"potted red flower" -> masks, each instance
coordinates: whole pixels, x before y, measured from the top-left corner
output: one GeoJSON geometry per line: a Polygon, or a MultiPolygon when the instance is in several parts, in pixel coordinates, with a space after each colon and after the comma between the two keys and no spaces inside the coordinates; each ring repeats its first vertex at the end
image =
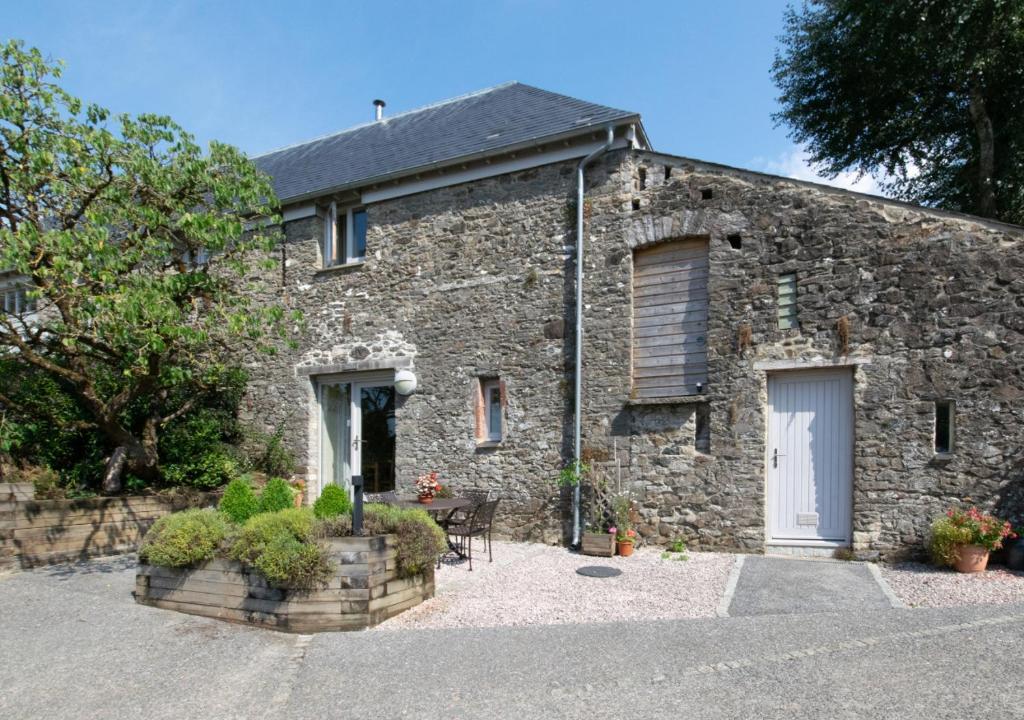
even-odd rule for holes
{"type": "Polygon", "coordinates": [[[432,503],[435,496],[443,487],[438,481],[438,472],[432,472],[427,474],[422,475],[417,478],[415,485],[419,502],[425,504],[432,503]]]}
{"type": "Polygon", "coordinates": [[[951,508],[932,524],[930,547],[933,558],[937,563],[947,565],[962,573],[973,573],[982,572],[986,569],[990,552],[1001,548],[1004,539],[1013,535],[1010,523],[981,512],[975,507],[971,507],[966,510],[951,508]]]}
{"type": "Polygon", "coordinates": [[[615,519],[615,526],[609,528],[609,533],[614,535],[616,540],[617,554],[626,557],[632,555],[638,536],[632,526],[636,514],[630,500],[622,495],[612,500],[612,508],[615,519]]]}

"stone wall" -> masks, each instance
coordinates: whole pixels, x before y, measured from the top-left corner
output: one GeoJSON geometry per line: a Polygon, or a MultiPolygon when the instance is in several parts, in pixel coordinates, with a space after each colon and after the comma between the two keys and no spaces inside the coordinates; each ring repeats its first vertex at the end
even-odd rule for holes
{"type": "Polygon", "coordinates": [[[1024,261],[1021,230],[774,178],[644,152],[606,160],[606,168],[630,166],[631,181],[594,194],[587,278],[585,413],[588,443],[599,456],[618,455],[617,469],[642,507],[643,534],[664,540],[679,535],[698,545],[761,549],[765,536],[765,447],[768,367],[838,365],[853,371],[855,411],[853,545],[862,555],[887,554],[922,543],[930,519],[952,502],[975,501],[1020,521],[1024,398],[1024,261]],[[686,236],[705,236],[710,242],[709,388],[698,400],[708,403],[711,423],[711,452],[694,450],[694,404],[637,406],[630,402],[631,250],[686,236]],[[800,329],[780,330],[776,318],[776,284],[779,273],[797,273],[800,329]],[[956,401],[957,447],[949,458],[934,454],[934,400],[956,401]],[[643,167],[647,186],[640,189],[639,169],[643,167]]]}
{"type": "MultiPolygon", "coordinates": [[[[838,364],[855,374],[854,545],[862,554],[885,553],[920,542],[930,517],[947,503],[968,498],[1020,517],[1024,323],[1024,285],[1020,230],[790,181],[643,152],[615,151],[588,169],[584,409],[585,453],[600,474],[635,498],[642,511],[641,533],[657,543],[680,537],[697,546],[761,550],[765,541],[765,426],[769,362],[838,364]],[[632,250],[672,238],[706,236],[710,244],[709,385],[702,395],[645,406],[630,399],[632,250]],[[933,453],[933,403],[937,399],[956,400],[958,445],[951,458],[933,453]],[[784,271],[798,273],[799,330],[777,329],[775,279],[784,271]],[[702,404],[710,414],[711,452],[694,449],[695,417],[702,404]],[[850,330],[845,342],[836,331],[841,318],[850,330]]],[[[417,474],[436,469],[456,487],[489,487],[500,497],[499,526],[511,537],[555,542],[565,538],[567,502],[552,483],[571,446],[574,163],[563,163],[370,205],[366,262],[352,267],[318,271],[317,244],[323,227],[317,217],[288,223],[284,277],[274,296],[304,311],[307,326],[297,351],[250,359],[249,413],[269,429],[281,422],[307,470],[314,496],[319,439],[313,380],[316,374],[411,366],[419,378],[418,392],[397,402],[397,472],[400,489],[408,489],[417,474]],[[478,447],[474,435],[475,382],[498,375],[507,383],[506,438],[497,448],[478,447]]]]}

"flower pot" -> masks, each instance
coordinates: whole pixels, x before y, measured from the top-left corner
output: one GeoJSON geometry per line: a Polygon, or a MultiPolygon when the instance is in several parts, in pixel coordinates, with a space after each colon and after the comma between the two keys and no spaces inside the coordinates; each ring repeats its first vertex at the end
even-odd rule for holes
{"type": "Polygon", "coordinates": [[[432,495],[421,495],[417,497],[420,504],[429,504],[433,502],[434,498],[432,495]]]}
{"type": "Polygon", "coordinates": [[[984,546],[978,545],[961,545],[958,549],[958,559],[955,565],[955,569],[959,572],[964,573],[974,573],[983,572],[987,566],[989,555],[989,551],[984,546]]]}
{"type": "Polygon", "coordinates": [[[1004,541],[1005,553],[1005,563],[1007,568],[1013,570],[1024,570],[1024,538],[1016,538],[1016,539],[1004,541]]]}
{"type": "Polygon", "coordinates": [[[632,541],[616,541],[618,555],[627,557],[633,554],[634,544],[632,541]]]}

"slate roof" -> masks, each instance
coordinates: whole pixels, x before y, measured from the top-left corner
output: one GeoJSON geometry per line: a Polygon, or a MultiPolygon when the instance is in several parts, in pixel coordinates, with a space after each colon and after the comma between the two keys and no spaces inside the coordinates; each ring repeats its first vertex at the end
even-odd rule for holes
{"type": "Polygon", "coordinates": [[[612,123],[641,122],[638,114],[580,100],[516,82],[512,82],[358,126],[330,135],[254,157],[253,161],[273,178],[275,189],[282,202],[294,201],[350,187],[354,187],[474,156],[511,150],[516,147],[538,143],[541,139],[580,133],[612,123]]]}

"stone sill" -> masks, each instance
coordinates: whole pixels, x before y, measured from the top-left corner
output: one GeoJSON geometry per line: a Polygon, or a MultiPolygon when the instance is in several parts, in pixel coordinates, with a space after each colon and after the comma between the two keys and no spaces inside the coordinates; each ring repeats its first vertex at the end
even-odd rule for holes
{"type": "Polygon", "coordinates": [[[315,275],[319,276],[323,275],[327,275],[338,272],[342,272],[356,269],[364,265],[366,261],[363,259],[342,264],[321,268],[316,271],[315,275]]]}
{"type": "Polygon", "coordinates": [[[709,403],[711,399],[706,393],[680,396],[670,396],[654,398],[631,398],[626,401],[625,405],[630,406],[666,405],[690,404],[709,403]]]}
{"type": "Polygon", "coordinates": [[[950,453],[934,453],[932,458],[932,462],[945,463],[953,461],[956,457],[955,453],[948,452],[950,453]]]}
{"type": "Polygon", "coordinates": [[[486,450],[495,449],[503,447],[503,441],[486,440],[488,441],[477,441],[475,448],[477,450],[486,450]]]}

